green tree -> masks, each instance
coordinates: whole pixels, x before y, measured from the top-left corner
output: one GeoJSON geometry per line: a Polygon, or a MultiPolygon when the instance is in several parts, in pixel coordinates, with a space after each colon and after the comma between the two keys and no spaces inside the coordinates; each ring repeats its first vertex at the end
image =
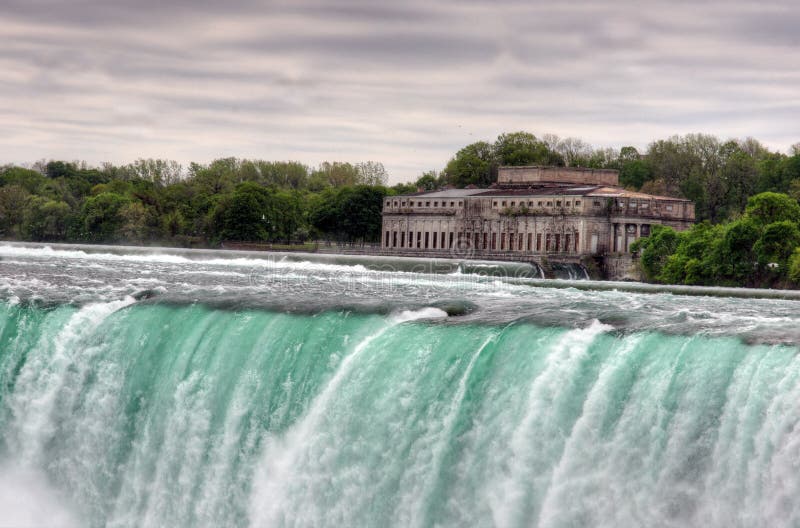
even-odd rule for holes
{"type": "Polygon", "coordinates": [[[118,230],[123,224],[125,220],[120,213],[122,209],[130,200],[123,196],[109,192],[105,192],[89,198],[85,202],[82,209],[83,227],[82,239],[97,242],[107,242],[116,240],[118,236],[118,230]]]}
{"type": "Polygon", "coordinates": [[[429,171],[424,173],[418,178],[414,184],[414,188],[411,192],[417,191],[417,189],[421,189],[425,191],[431,191],[435,190],[440,187],[440,183],[439,178],[436,171],[429,171]]]}
{"type": "Polygon", "coordinates": [[[216,211],[221,227],[220,236],[225,240],[248,241],[262,241],[271,239],[278,225],[279,219],[276,213],[273,192],[257,184],[250,182],[246,182],[237,186],[232,195],[218,203],[216,211]]]}
{"type": "Polygon", "coordinates": [[[770,265],[777,265],[778,274],[785,276],[789,257],[800,244],[800,230],[795,222],[785,220],[766,225],[753,248],[760,266],[764,268],[770,265]]]}
{"type": "Polygon", "coordinates": [[[620,169],[619,178],[620,183],[623,187],[630,188],[637,190],[641,189],[646,182],[652,179],[652,175],[647,162],[639,159],[623,162],[620,169]]]}
{"type": "MultiPolygon", "coordinates": [[[[496,161],[500,165],[515,166],[539,164],[546,165],[564,165],[564,159],[560,154],[550,149],[546,143],[538,139],[533,134],[522,131],[500,134],[494,143],[493,148],[480,156],[492,162],[496,161]]],[[[483,152],[486,148],[482,145],[477,150],[483,152]]]]}
{"type": "Polygon", "coordinates": [[[796,248],[790,257],[788,263],[788,277],[795,285],[800,285],[800,248],[796,248]]]}
{"type": "Polygon", "coordinates": [[[352,186],[357,184],[360,178],[358,169],[350,163],[342,162],[329,162],[325,161],[311,174],[311,188],[321,190],[328,186],[337,187],[352,186]]]}
{"type": "Polygon", "coordinates": [[[798,202],[787,195],[773,192],[764,192],[749,198],[747,204],[745,211],[746,216],[752,219],[761,225],[766,225],[787,220],[795,223],[800,222],[800,205],[798,202]]]}
{"type": "Polygon", "coordinates": [[[64,202],[51,200],[38,196],[33,196],[29,200],[25,209],[22,232],[26,239],[37,241],[55,241],[64,239],[67,231],[68,222],[72,212],[68,204],[64,202]]]}
{"type": "Polygon", "coordinates": [[[469,185],[473,185],[485,187],[496,181],[498,164],[495,156],[493,147],[489,143],[481,141],[468,145],[457,152],[454,158],[449,161],[444,171],[444,175],[447,182],[457,187],[465,187],[469,185]]]}
{"type": "Polygon", "coordinates": [[[17,238],[20,234],[20,225],[22,221],[30,195],[28,191],[19,185],[15,184],[2,187],[0,187],[0,235],[4,237],[17,238]]]}
{"type": "Polygon", "coordinates": [[[385,186],[388,181],[388,174],[382,163],[373,161],[368,161],[356,164],[355,167],[358,174],[358,183],[366,185],[379,186],[385,186]]]}
{"type": "Polygon", "coordinates": [[[648,280],[653,281],[658,280],[669,257],[677,250],[679,239],[677,232],[668,226],[652,225],[650,236],[637,240],[631,247],[631,251],[640,253],[640,264],[645,275],[648,280]]]}
{"type": "Polygon", "coordinates": [[[47,182],[47,180],[43,175],[36,171],[20,167],[16,167],[12,166],[0,171],[0,186],[7,186],[16,185],[24,189],[29,193],[37,194],[41,191],[47,182]]]}

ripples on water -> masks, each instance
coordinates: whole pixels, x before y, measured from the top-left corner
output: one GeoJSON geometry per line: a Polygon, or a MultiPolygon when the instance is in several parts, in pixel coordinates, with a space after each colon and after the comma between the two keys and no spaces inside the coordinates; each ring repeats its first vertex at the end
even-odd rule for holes
{"type": "Polygon", "coordinates": [[[525,264],[293,254],[85,246],[39,246],[7,244],[0,246],[0,296],[13,301],[46,305],[69,303],[77,305],[133,297],[141,302],[189,304],[202,303],[213,307],[235,309],[258,308],[295,313],[317,313],[328,310],[347,310],[369,313],[384,313],[435,306],[450,313],[449,325],[467,322],[497,324],[524,321],[546,326],[583,327],[596,320],[614,327],[619,332],[653,330],[675,334],[735,335],[748,342],[800,343],[800,314],[796,300],[750,297],[756,294],[800,298],[800,292],[765,292],[721,288],[661,287],[621,283],[537,279],[537,270],[525,264]]]}

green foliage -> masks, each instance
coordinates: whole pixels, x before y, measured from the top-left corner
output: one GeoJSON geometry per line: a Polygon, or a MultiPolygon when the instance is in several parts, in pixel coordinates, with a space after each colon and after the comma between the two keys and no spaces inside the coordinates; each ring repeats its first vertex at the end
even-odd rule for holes
{"type": "Polygon", "coordinates": [[[789,280],[796,284],[800,284],[800,248],[796,248],[790,257],[788,263],[788,276],[789,280]]]}
{"type": "Polygon", "coordinates": [[[649,280],[653,281],[658,279],[669,256],[673,254],[677,248],[679,239],[677,232],[673,228],[657,225],[652,226],[650,236],[636,241],[631,247],[631,251],[635,253],[640,253],[641,258],[640,262],[645,275],[649,280]]]}
{"type": "Polygon", "coordinates": [[[798,202],[787,195],[773,192],[765,192],[748,198],[745,214],[761,225],[765,225],[786,220],[797,223],[800,220],[800,205],[798,202]]]}
{"type": "Polygon", "coordinates": [[[103,192],[86,200],[82,208],[83,230],[81,237],[86,240],[96,242],[109,242],[118,240],[118,231],[125,221],[124,217],[120,214],[123,207],[129,203],[129,199],[116,193],[103,192]]]}
{"type": "Polygon", "coordinates": [[[787,271],[787,265],[789,257],[800,244],[800,232],[797,223],[787,220],[767,224],[763,229],[759,238],[752,248],[762,268],[777,266],[776,273],[783,276],[787,271]]]}
{"type": "Polygon", "coordinates": [[[62,240],[66,234],[69,219],[72,213],[69,205],[64,202],[51,200],[38,196],[33,196],[26,205],[22,227],[22,234],[27,239],[37,241],[53,241],[62,240]]]}
{"type": "Polygon", "coordinates": [[[644,184],[652,178],[650,167],[644,160],[636,159],[623,162],[620,168],[619,180],[622,187],[631,188],[635,190],[641,189],[644,184]]]}
{"type": "Polygon", "coordinates": [[[0,186],[5,187],[15,185],[20,187],[31,193],[38,193],[46,184],[47,180],[43,175],[36,171],[19,167],[9,167],[4,170],[0,171],[0,186]]]}
{"type": "Polygon", "coordinates": [[[536,136],[530,133],[521,131],[510,133],[500,134],[493,145],[494,157],[500,165],[510,165],[514,166],[527,165],[564,165],[564,160],[562,155],[550,149],[546,143],[536,138],[536,136]]]}
{"type": "Polygon", "coordinates": [[[755,277],[757,258],[753,248],[759,236],[759,230],[757,224],[748,219],[744,219],[727,224],[722,230],[721,237],[711,241],[710,249],[711,251],[704,263],[711,275],[703,283],[708,284],[745,285],[755,277]]]}
{"type": "Polygon", "coordinates": [[[218,224],[221,229],[219,235],[222,239],[240,241],[264,241],[270,239],[275,229],[278,219],[277,219],[274,194],[268,189],[251,182],[247,182],[239,185],[230,197],[218,203],[214,214],[218,219],[218,224]]]}
{"type": "Polygon", "coordinates": [[[762,193],[749,199],[745,215],[739,219],[720,225],[712,225],[706,222],[698,224],[688,231],[666,238],[667,228],[654,227],[651,236],[636,242],[633,246],[641,253],[641,264],[648,281],[670,283],[711,285],[760,286],[785,285],[786,279],[796,282],[800,272],[800,259],[797,255],[800,244],[800,207],[797,202],[786,195],[775,193],[762,193]]]}
{"type": "Polygon", "coordinates": [[[457,152],[454,158],[449,161],[444,171],[445,178],[448,183],[457,187],[465,187],[469,185],[487,186],[496,181],[498,164],[492,145],[486,142],[478,142],[466,146],[457,152]]]}
{"type": "Polygon", "coordinates": [[[344,188],[337,190],[328,190],[314,200],[311,207],[310,218],[313,225],[317,230],[326,235],[347,242],[354,242],[375,241],[379,240],[382,218],[382,205],[383,199],[388,193],[386,189],[381,187],[357,186],[344,188]]]}
{"type": "Polygon", "coordinates": [[[8,185],[10,186],[0,187],[0,235],[11,238],[17,238],[20,234],[20,226],[22,218],[24,217],[30,194],[24,188],[19,185],[8,185]]]}
{"type": "Polygon", "coordinates": [[[438,176],[435,171],[429,171],[424,173],[418,178],[414,184],[414,190],[410,192],[414,192],[420,189],[427,191],[432,191],[438,189],[440,186],[440,181],[438,176]]]}

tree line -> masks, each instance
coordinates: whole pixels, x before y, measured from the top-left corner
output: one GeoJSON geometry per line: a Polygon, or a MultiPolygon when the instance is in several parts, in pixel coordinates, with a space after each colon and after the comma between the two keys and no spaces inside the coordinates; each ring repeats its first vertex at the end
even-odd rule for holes
{"type": "Polygon", "coordinates": [[[108,243],[159,243],[193,247],[215,247],[226,241],[301,243],[314,236],[347,243],[367,242],[379,239],[382,197],[391,192],[386,186],[387,174],[383,164],[371,161],[360,163],[326,162],[313,169],[300,163],[224,158],[205,164],[192,163],[186,168],[173,160],[141,159],[122,167],[107,163],[95,168],[81,162],[52,161],[35,163],[31,167],[5,166],[0,168],[0,238],[21,240],[108,243]]]}
{"type": "Polygon", "coordinates": [[[782,204],[796,204],[800,194],[800,143],[786,153],[772,151],[753,138],[724,140],[709,135],[691,134],[652,141],[642,152],[633,146],[597,149],[578,138],[563,138],[550,134],[539,137],[524,131],[500,134],[493,142],[478,141],[459,149],[442,169],[424,172],[413,182],[387,186],[388,174],[381,162],[325,162],[313,168],[297,161],[273,161],[226,158],[184,166],[172,160],[140,159],[130,164],[90,166],[84,162],[41,161],[25,167],[10,165],[0,167],[0,238],[21,240],[143,244],[150,243],[196,247],[217,247],[225,241],[300,243],[310,239],[326,239],[350,244],[379,241],[383,197],[448,187],[489,186],[495,182],[500,165],[549,165],[617,169],[621,185],[632,190],[694,200],[699,224],[686,234],[653,229],[652,243],[642,242],[638,248],[648,280],[697,284],[773,285],[800,281],[791,271],[797,240],[789,223],[798,222],[793,216],[765,223],[754,216],[751,201],[765,193],[778,193],[782,204]],[[726,266],[722,258],[738,259],[726,266]]]}

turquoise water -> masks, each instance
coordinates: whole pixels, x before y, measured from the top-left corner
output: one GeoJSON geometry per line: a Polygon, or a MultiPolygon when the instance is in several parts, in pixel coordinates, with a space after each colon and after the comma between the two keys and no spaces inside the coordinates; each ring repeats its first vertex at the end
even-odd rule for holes
{"type": "MultiPolygon", "coordinates": [[[[18,263],[5,265],[17,282],[0,305],[0,524],[80,526],[732,526],[800,526],[800,356],[789,331],[771,343],[765,330],[795,325],[784,305],[733,299],[715,300],[730,308],[717,319],[698,315],[689,298],[662,299],[688,322],[689,314],[711,322],[705,327],[687,325],[688,333],[621,323],[624,313],[662,304],[621,293],[618,309],[603,321],[581,291],[557,291],[564,309],[576,312],[571,322],[512,312],[501,318],[475,285],[461,291],[459,299],[478,307],[468,318],[451,317],[439,307],[406,307],[392,301],[387,309],[280,309],[245,306],[223,308],[209,302],[172,302],[121,295],[87,258],[80,261],[105,297],[70,303],[49,301],[35,283],[53,279],[40,271],[23,278],[18,263]],[[758,308],[762,320],[755,327],[746,306],[758,308]]],[[[544,303],[551,292],[532,289],[530,295],[544,303]]],[[[435,278],[405,276],[404,280],[436,282],[435,278]]],[[[524,294],[500,288],[503,297],[524,294]]]]}

